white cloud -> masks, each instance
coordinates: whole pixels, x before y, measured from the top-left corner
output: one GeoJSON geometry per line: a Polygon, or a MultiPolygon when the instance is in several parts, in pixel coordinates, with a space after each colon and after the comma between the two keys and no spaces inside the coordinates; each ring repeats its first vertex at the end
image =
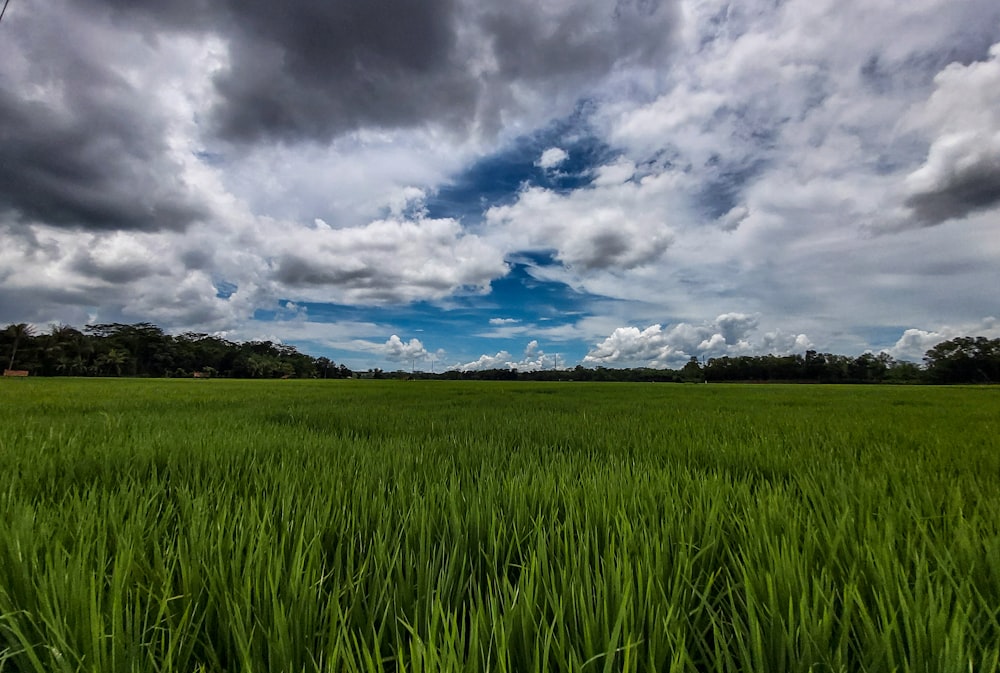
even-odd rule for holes
{"type": "Polygon", "coordinates": [[[676,352],[673,346],[668,343],[668,336],[658,323],[641,331],[635,327],[619,327],[600,344],[594,348],[584,357],[584,363],[595,364],[625,364],[644,362],[652,366],[664,366],[676,352]]]}
{"type": "Polygon", "coordinates": [[[988,60],[965,65],[953,63],[936,75],[934,92],[924,105],[916,107],[911,113],[910,126],[928,132],[933,138],[924,164],[905,177],[905,191],[912,218],[920,225],[932,225],[954,218],[961,218],[976,210],[991,209],[1000,207],[1000,42],[992,46],[988,60]]]}
{"type": "Polygon", "coordinates": [[[260,247],[271,250],[274,281],[294,290],[298,297],[357,304],[399,302],[443,298],[460,289],[471,288],[486,292],[491,280],[507,272],[502,253],[477,236],[465,232],[455,219],[430,219],[422,216],[418,219],[392,219],[376,220],[360,226],[329,230],[318,230],[300,227],[284,231],[268,230],[260,247]]]}
{"type": "Polygon", "coordinates": [[[477,360],[465,363],[453,365],[449,367],[450,370],[465,371],[477,371],[495,369],[513,368],[511,364],[512,356],[508,351],[502,350],[493,355],[482,354],[477,360]]]}
{"type": "Polygon", "coordinates": [[[519,319],[511,318],[491,318],[488,324],[496,326],[511,325],[519,323],[520,321],[519,319]]]}
{"type": "Polygon", "coordinates": [[[27,237],[23,231],[5,237],[5,245],[0,255],[0,265],[9,264],[13,272],[6,276],[0,275],[0,305],[6,297],[17,297],[22,306],[29,306],[41,322],[64,322],[78,325],[96,320],[103,322],[146,320],[158,322],[168,329],[187,327],[222,328],[243,317],[249,295],[238,290],[229,301],[218,297],[212,274],[206,269],[186,265],[189,250],[177,244],[175,234],[135,232],[83,233],[35,226],[27,237]]]}
{"type": "Polygon", "coordinates": [[[672,242],[673,234],[665,216],[675,192],[675,176],[668,174],[642,177],[634,180],[635,166],[626,159],[597,168],[593,186],[565,194],[538,187],[529,187],[520,193],[515,204],[491,207],[485,214],[492,238],[502,240],[511,250],[554,249],[558,260],[569,267],[584,272],[603,269],[625,270],[651,263],[658,259],[672,242]]]}
{"type": "Polygon", "coordinates": [[[893,347],[887,350],[895,358],[920,362],[925,352],[935,345],[950,338],[943,333],[912,328],[906,330],[893,347]]]}
{"type": "Polygon", "coordinates": [[[388,205],[391,216],[395,219],[412,219],[418,217],[426,217],[427,212],[425,203],[426,201],[426,192],[418,187],[408,186],[401,189],[390,198],[388,205]]]}
{"type": "Polygon", "coordinates": [[[564,162],[569,158],[569,154],[564,150],[558,147],[553,147],[545,150],[534,164],[545,170],[550,170],[558,166],[564,162]]]}
{"type": "MultiPolygon", "coordinates": [[[[355,353],[347,358],[347,362],[356,367],[362,367],[367,360],[369,368],[375,365],[370,356],[375,356],[393,363],[398,363],[420,369],[428,363],[432,364],[446,354],[443,348],[433,352],[427,349],[422,341],[416,338],[411,338],[407,341],[393,333],[385,342],[374,341],[356,338],[347,342],[342,341],[338,343],[324,342],[328,345],[355,353]]],[[[344,332],[333,325],[335,332],[344,332]]],[[[322,330],[322,327],[312,328],[322,330]]]]}
{"type": "Polygon", "coordinates": [[[736,313],[719,315],[713,322],[696,325],[682,322],[668,328],[656,323],[642,330],[631,326],[617,328],[603,341],[592,348],[582,362],[592,365],[674,367],[681,365],[691,357],[773,353],[782,354],[804,351],[813,345],[804,334],[783,335],[780,331],[767,332],[755,343],[750,336],[757,330],[758,321],[755,316],[736,313]]]}
{"type": "Polygon", "coordinates": [[[749,211],[746,206],[738,205],[732,208],[726,213],[717,219],[718,224],[723,230],[732,231],[738,228],[742,222],[746,220],[749,215],[749,211]]]}
{"type": "Polygon", "coordinates": [[[564,368],[567,364],[558,354],[548,355],[540,348],[537,340],[531,340],[526,346],[520,358],[515,358],[510,352],[503,350],[492,355],[484,354],[474,361],[452,365],[448,369],[458,371],[477,371],[493,369],[508,369],[522,371],[535,371],[545,369],[564,368]]]}
{"type": "Polygon", "coordinates": [[[760,341],[758,348],[762,353],[768,353],[778,355],[784,355],[794,353],[801,353],[814,347],[811,341],[805,334],[786,334],[779,330],[764,334],[760,341]]]}
{"type": "Polygon", "coordinates": [[[929,330],[914,328],[905,330],[897,342],[886,351],[897,359],[921,362],[926,352],[941,342],[963,336],[983,336],[989,338],[1000,338],[1000,320],[994,317],[986,317],[977,323],[951,326],[945,325],[929,330]]]}
{"type": "MultiPolygon", "coordinates": [[[[954,127],[972,129],[980,140],[996,125],[995,53],[987,59],[986,50],[1000,32],[1000,7],[977,1],[957,5],[931,2],[908,5],[793,1],[781,3],[686,2],[683,65],[664,74],[663,92],[648,103],[620,100],[598,111],[608,136],[645,177],[673,175],[674,187],[669,199],[649,200],[647,209],[668,221],[674,240],[659,258],[628,271],[612,266],[584,269],[560,277],[589,292],[636,301],[655,295],[666,313],[699,319],[736,307],[762,317],[762,329],[795,338],[802,330],[822,349],[863,349],[860,328],[914,323],[928,314],[950,321],[992,310],[987,288],[1000,282],[1000,272],[986,260],[1000,252],[995,209],[972,212],[962,224],[962,234],[904,231],[892,237],[872,238],[870,231],[914,218],[904,201],[915,193],[906,180],[930,160],[931,146],[960,100],[969,99],[968,110],[955,116],[954,127]],[[925,114],[943,90],[949,91],[937,116],[925,114]]],[[[993,164],[980,157],[964,155],[979,177],[993,164]]],[[[982,156],[995,156],[991,140],[979,143],[982,156]]],[[[975,200],[976,185],[964,180],[961,186],[975,200]]]]}
{"type": "Polygon", "coordinates": [[[393,334],[384,344],[382,350],[385,357],[392,361],[408,361],[425,360],[431,356],[419,339],[412,338],[407,342],[403,342],[398,335],[393,334]]]}
{"type": "MultiPolygon", "coordinates": [[[[503,252],[473,234],[465,232],[458,220],[425,218],[417,211],[415,219],[382,219],[351,227],[312,226],[253,216],[237,204],[223,205],[215,222],[191,225],[182,237],[172,232],[127,231],[88,233],[36,225],[11,231],[0,253],[0,308],[15,301],[33,307],[29,319],[80,324],[85,312],[96,312],[104,321],[159,320],[166,329],[232,330],[249,318],[257,308],[267,308],[279,299],[348,303],[401,303],[447,297],[457,291],[486,293],[492,280],[507,273],[503,252]],[[227,299],[217,296],[218,279],[237,288],[227,299]]],[[[408,194],[410,204],[420,201],[408,194]]]]}

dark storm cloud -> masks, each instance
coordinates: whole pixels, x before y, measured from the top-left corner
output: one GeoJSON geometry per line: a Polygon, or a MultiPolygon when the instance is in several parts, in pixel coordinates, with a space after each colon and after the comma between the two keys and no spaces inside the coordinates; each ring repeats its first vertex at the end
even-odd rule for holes
{"type": "Polygon", "coordinates": [[[70,269],[93,279],[98,279],[107,283],[120,284],[131,283],[151,275],[154,271],[151,264],[135,260],[117,261],[109,263],[97,260],[90,251],[82,250],[70,261],[70,269]]]}
{"type": "Polygon", "coordinates": [[[364,267],[353,269],[341,269],[326,265],[316,264],[297,255],[291,254],[286,254],[279,259],[276,268],[275,278],[281,282],[292,286],[329,285],[347,285],[351,287],[371,287],[390,283],[387,276],[370,267],[364,267]]]}
{"type": "Polygon", "coordinates": [[[89,287],[85,289],[69,288],[47,288],[19,287],[12,289],[0,287],[0,315],[11,316],[19,316],[16,322],[29,322],[40,326],[54,322],[52,318],[52,306],[70,307],[74,311],[80,312],[74,317],[79,325],[87,320],[86,308],[114,302],[118,297],[109,288],[89,287]]]}
{"type": "MultiPolygon", "coordinates": [[[[353,290],[363,291],[368,295],[379,298],[398,298],[393,290],[401,284],[401,277],[389,270],[366,266],[350,269],[339,268],[331,264],[321,264],[294,254],[287,254],[278,259],[275,278],[279,281],[293,287],[306,287],[316,285],[331,285],[353,290]]],[[[407,282],[411,285],[416,284],[428,289],[447,290],[452,284],[447,280],[428,276],[415,281],[411,279],[407,282]]]]}
{"type": "Polygon", "coordinates": [[[153,75],[144,81],[122,75],[137,65],[127,50],[111,46],[118,42],[142,43],[140,58],[155,59],[164,34],[182,32],[219,35],[228,45],[229,66],[213,77],[217,99],[203,128],[236,142],[329,140],[344,132],[367,127],[402,128],[431,123],[458,131],[497,127],[504,112],[517,109],[513,89],[575,96],[618,66],[658,62],[669,49],[676,17],[673,7],[636,0],[582,2],[551,10],[542,3],[521,2],[492,9],[461,0],[382,0],[375,2],[308,0],[280,3],[257,0],[180,0],[173,2],[106,0],[26,2],[7,19],[0,49],[0,215],[11,221],[99,231],[128,230],[147,231],[178,230],[210,216],[210,208],[185,184],[183,168],[166,148],[168,112],[159,109],[153,75]]]}
{"type": "Polygon", "coordinates": [[[161,157],[156,157],[155,139],[139,133],[132,116],[116,119],[115,111],[76,108],[74,115],[59,115],[41,104],[20,101],[7,90],[0,88],[0,211],[13,212],[17,219],[41,222],[52,225],[101,230],[144,230],[181,229],[205,213],[174,180],[176,169],[161,157]]]}
{"type": "Polygon", "coordinates": [[[984,160],[948,176],[932,188],[912,195],[906,200],[906,204],[911,210],[918,223],[925,226],[932,226],[951,219],[961,219],[973,213],[1000,205],[1000,161],[995,160],[989,161],[984,160]]]}
{"type": "Polygon", "coordinates": [[[613,6],[608,3],[594,2],[567,3],[566,9],[554,15],[545,4],[533,0],[515,0],[484,13],[482,23],[487,39],[492,41],[501,76],[507,80],[546,80],[556,77],[587,77],[603,74],[619,63],[654,63],[663,57],[671,45],[675,17],[672,11],[658,2],[620,1],[613,6]]]}
{"type": "Polygon", "coordinates": [[[103,63],[103,55],[84,40],[78,43],[66,38],[74,22],[71,15],[52,12],[37,17],[23,12],[10,20],[0,45],[0,57],[10,63],[28,63],[23,69],[0,67],[0,214],[22,221],[35,221],[57,226],[104,230],[179,230],[205,214],[179,178],[179,167],[166,156],[163,122],[149,110],[148,96],[103,63]],[[45,92],[31,98],[32,91],[45,92]]]}
{"type": "MultiPolygon", "coordinates": [[[[630,242],[626,236],[618,232],[603,232],[590,238],[592,246],[590,256],[584,260],[583,267],[589,269],[610,268],[618,265],[630,250],[630,242]]],[[[627,261],[621,265],[627,267],[627,261]]]]}
{"type": "Polygon", "coordinates": [[[328,140],[341,133],[364,127],[405,128],[431,121],[452,129],[495,128],[504,111],[515,105],[512,85],[571,94],[622,65],[659,63],[671,47],[677,16],[673,6],[653,0],[594,0],[553,7],[526,1],[483,6],[461,0],[382,0],[375,2],[304,0],[283,3],[228,0],[212,3],[193,0],[177,3],[86,0],[130,19],[146,29],[157,22],[172,29],[219,32],[230,44],[230,67],[216,76],[215,85],[220,98],[214,112],[215,129],[226,139],[242,142],[261,140],[328,140]]]}
{"type": "Polygon", "coordinates": [[[178,258],[187,270],[205,270],[212,268],[213,258],[212,251],[201,248],[190,248],[179,253],[178,258]]]}
{"type": "Polygon", "coordinates": [[[477,82],[466,74],[464,55],[457,48],[455,3],[450,0],[393,0],[389,2],[241,2],[233,10],[233,18],[240,28],[231,45],[231,68],[215,80],[223,101],[216,111],[220,132],[227,138],[244,141],[273,136],[281,139],[326,138],[361,126],[406,127],[432,117],[454,126],[474,114],[477,82]]]}

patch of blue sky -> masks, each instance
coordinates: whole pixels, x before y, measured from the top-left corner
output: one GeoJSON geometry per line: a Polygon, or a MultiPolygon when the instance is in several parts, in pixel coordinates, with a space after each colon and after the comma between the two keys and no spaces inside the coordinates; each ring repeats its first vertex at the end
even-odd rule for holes
{"type": "Polygon", "coordinates": [[[535,268],[558,265],[550,251],[522,252],[509,260],[511,269],[507,276],[493,281],[489,297],[495,305],[513,317],[529,320],[564,320],[571,316],[580,316],[583,307],[599,297],[572,288],[564,283],[540,278],[531,271],[535,268]]]}
{"type": "MultiPolygon", "coordinates": [[[[316,302],[301,302],[282,299],[274,309],[257,309],[253,316],[256,321],[267,321],[297,319],[306,316],[310,322],[337,322],[368,323],[379,326],[388,325],[408,332],[448,330],[459,324],[476,329],[490,326],[490,320],[505,320],[525,324],[541,321],[558,324],[573,322],[585,313],[581,307],[594,300],[596,296],[580,292],[562,283],[538,278],[531,274],[531,265],[521,262],[513,262],[508,276],[492,281],[492,291],[487,295],[457,293],[442,303],[424,301],[403,305],[361,306],[316,302]]],[[[382,334],[370,334],[375,338],[382,334]]]]}
{"type": "Polygon", "coordinates": [[[200,161],[206,165],[215,166],[222,166],[227,162],[224,154],[218,152],[202,151],[196,151],[192,154],[200,161]]]}
{"type": "MultiPolygon", "coordinates": [[[[253,317],[259,323],[306,319],[313,323],[349,324],[356,327],[350,338],[381,344],[394,334],[406,341],[417,337],[429,352],[446,351],[445,360],[438,361],[438,366],[476,360],[480,355],[508,351],[517,361],[529,342],[535,339],[546,353],[559,353],[561,363],[576,363],[587,353],[588,344],[566,337],[546,338],[547,331],[572,325],[591,314],[587,307],[603,298],[575,290],[564,283],[541,279],[532,274],[532,268],[554,263],[550,253],[536,252],[519,256],[511,261],[511,271],[504,277],[493,281],[489,295],[459,293],[442,302],[417,302],[403,305],[355,306],[332,303],[281,300],[275,308],[256,310],[253,317]]],[[[326,346],[319,342],[289,340],[291,344],[318,355],[324,355],[353,367],[367,368],[395,366],[370,353],[326,346]]]]}
{"type": "Polygon", "coordinates": [[[513,202],[524,185],[535,185],[561,192],[567,192],[586,186],[592,181],[594,168],[607,162],[615,156],[614,150],[597,136],[587,123],[587,106],[582,106],[569,117],[557,121],[534,133],[519,137],[497,152],[482,158],[454,177],[451,182],[440,187],[425,201],[430,217],[451,217],[462,220],[467,224],[476,224],[489,207],[513,202]],[[567,158],[557,166],[546,169],[537,164],[544,151],[557,146],[568,154],[567,158]]]}
{"type": "Polygon", "coordinates": [[[228,300],[232,295],[236,293],[238,289],[238,285],[221,278],[217,277],[213,279],[213,286],[216,291],[216,297],[219,298],[228,300]]]}

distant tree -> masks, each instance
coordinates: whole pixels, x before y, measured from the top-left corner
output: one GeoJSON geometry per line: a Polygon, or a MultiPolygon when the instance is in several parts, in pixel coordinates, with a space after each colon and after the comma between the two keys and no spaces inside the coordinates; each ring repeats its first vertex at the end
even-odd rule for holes
{"type": "Polygon", "coordinates": [[[85,369],[85,363],[82,356],[84,351],[83,345],[86,341],[86,337],[79,331],[67,325],[53,324],[47,334],[35,337],[42,373],[46,375],[58,374],[65,375],[71,375],[83,373],[85,369]]]}
{"type": "Polygon", "coordinates": [[[26,338],[31,338],[34,334],[34,329],[29,325],[25,323],[12,324],[7,327],[6,331],[13,339],[8,369],[13,370],[14,368],[16,354],[21,341],[26,338]]]}
{"type": "Polygon", "coordinates": [[[175,337],[173,341],[176,364],[187,371],[205,371],[212,369],[220,373],[225,372],[231,372],[235,358],[239,351],[237,345],[219,337],[202,333],[188,332],[175,337]]]}
{"type": "Polygon", "coordinates": [[[103,370],[108,373],[113,371],[115,376],[121,376],[122,368],[129,360],[129,353],[125,350],[120,350],[112,347],[109,351],[99,356],[97,362],[99,370],[103,370]]]}
{"type": "Polygon", "coordinates": [[[958,337],[938,344],[926,352],[924,359],[926,363],[928,376],[935,383],[987,383],[1000,381],[1000,339],[989,339],[981,337],[958,337]]]}
{"type": "Polygon", "coordinates": [[[702,366],[696,356],[691,356],[688,362],[683,367],[680,372],[681,378],[687,382],[700,382],[705,380],[702,366]]]}
{"type": "Polygon", "coordinates": [[[804,357],[803,368],[803,377],[808,380],[813,380],[818,381],[822,379],[825,372],[825,358],[817,353],[815,350],[807,350],[804,357]]]}
{"type": "Polygon", "coordinates": [[[925,372],[915,363],[907,361],[897,360],[892,363],[886,374],[885,382],[890,383],[919,383],[923,381],[925,377],[925,372]]]}
{"type": "Polygon", "coordinates": [[[323,357],[315,359],[315,369],[319,378],[331,378],[331,372],[334,378],[336,375],[335,364],[329,358],[323,357]]]}
{"type": "Polygon", "coordinates": [[[877,356],[869,352],[864,353],[853,360],[848,366],[848,375],[851,380],[855,382],[872,383],[882,381],[885,377],[887,371],[892,362],[892,358],[886,353],[881,353],[877,356]]]}
{"type": "Polygon", "coordinates": [[[118,368],[119,372],[122,368],[130,375],[161,376],[174,370],[173,338],[166,334],[156,325],[146,322],[133,324],[110,323],[86,325],[85,331],[97,339],[107,349],[113,349],[127,357],[118,368]]]}
{"type": "Polygon", "coordinates": [[[852,358],[842,355],[826,353],[821,355],[825,362],[824,374],[822,380],[831,383],[842,383],[850,381],[850,370],[852,358]]]}

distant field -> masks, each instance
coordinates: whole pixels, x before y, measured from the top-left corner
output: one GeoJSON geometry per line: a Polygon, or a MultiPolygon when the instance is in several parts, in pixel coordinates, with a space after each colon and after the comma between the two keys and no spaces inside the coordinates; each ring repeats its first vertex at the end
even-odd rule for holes
{"type": "Polygon", "coordinates": [[[760,671],[923,671],[937,673],[1000,670],[1000,388],[865,387],[357,381],[71,380],[0,379],[0,671],[190,672],[415,671],[760,671]]]}

